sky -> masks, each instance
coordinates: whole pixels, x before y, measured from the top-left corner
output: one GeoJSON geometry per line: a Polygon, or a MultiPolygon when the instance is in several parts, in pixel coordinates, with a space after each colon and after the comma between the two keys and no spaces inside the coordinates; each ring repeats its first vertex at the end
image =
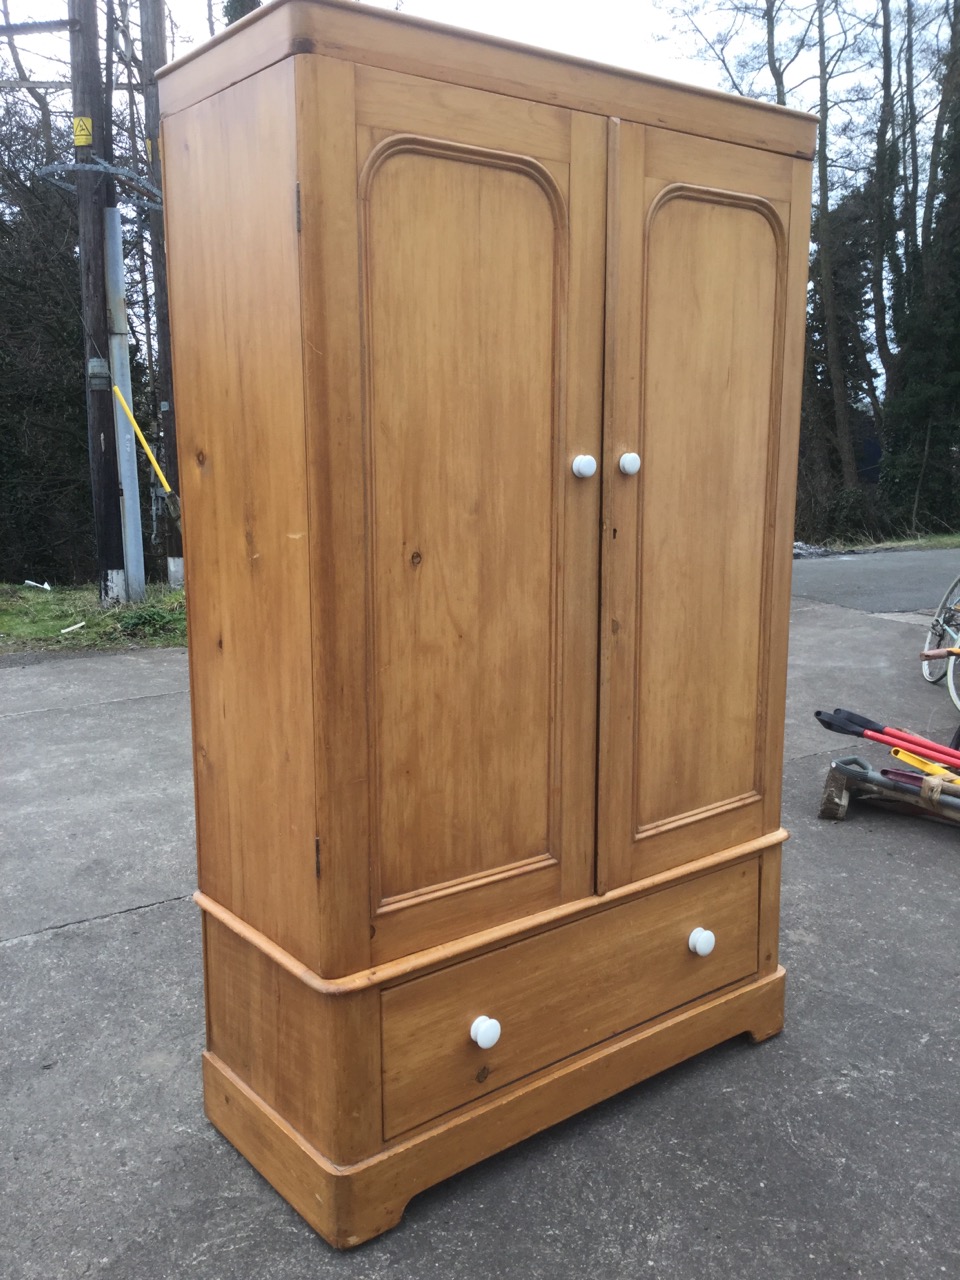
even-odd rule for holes
{"type": "MultiPolygon", "coordinates": [[[[721,85],[715,68],[683,56],[678,39],[671,40],[671,22],[648,0],[403,0],[401,12],[407,16],[424,18],[595,61],[715,88],[721,85]],[[656,35],[667,38],[657,42],[656,35]]],[[[205,0],[167,0],[183,34],[193,33],[197,42],[207,37],[205,0]]],[[[395,0],[361,0],[372,7],[395,9],[395,0]]],[[[221,0],[214,0],[216,14],[221,0]]]]}
{"type": "MultiPolygon", "coordinates": [[[[712,88],[723,87],[716,65],[689,57],[690,43],[672,30],[670,19],[649,0],[402,0],[402,14],[424,18],[591,60],[712,88]]],[[[65,35],[18,36],[20,51],[33,76],[38,79],[61,79],[69,76],[65,35]]],[[[179,32],[176,54],[209,38],[206,0],[166,0],[179,32]]],[[[66,17],[67,0],[8,0],[11,22],[24,22],[66,17]]],[[[394,10],[395,0],[361,0],[365,5],[394,10]]],[[[216,25],[220,30],[222,0],[213,0],[216,25]]]]}

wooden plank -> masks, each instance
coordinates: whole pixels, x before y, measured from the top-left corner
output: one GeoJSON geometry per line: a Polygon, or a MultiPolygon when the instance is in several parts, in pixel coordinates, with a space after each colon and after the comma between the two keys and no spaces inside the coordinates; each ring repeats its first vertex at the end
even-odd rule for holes
{"type": "Polygon", "coordinates": [[[572,799],[564,804],[562,899],[569,900],[589,894],[595,885],[597,699],[596,692],[599,664],[597,619],[600,599],[600,529],[602,474],[587,482],[571,475],[572,458],[584,452],[602,461],[604,314],[606,251],[606,120],[577,113],[572,120],[570,183],[570,320],[566,334],[564,437],[558,444],[556,463],[562,470],[566,492],[561,562],[564,567],[559,605],[562,631],[561,678],[564,733],[560,774],[561,795],[572,799]]]}
{"type": "Polygon", "coordinates": [[[598,484],[583,484],[569,470],[574,452],[599,452],[600,433],[604,167],[602,122],[512,100],[358,68],[357,165],[362,214],[359,238],[365,312],[363,347],[368,536],[369,690],[373,959],[381,963],[468,932],[590,893],[593,875],[595,696],[589,679],[565,680],[563,665],[582,674],[596,670],[596,633],[582,618],[596,607],[598,484]],[[479,147],[501,133],[517,151],[479,147]]]}
{"type": "Polygon", "coordinates": [[[375,965],[384,965],[399,957],[413,955],[436,944],[465,938],[492,925],[538,917],[554,908],[562,893],[561,865],[551,857],[509,868],[486,880],[478,877],[467,877],[446,889],[410,895],[379,907],[372,926],[371,953],[375,965]]]}
{"type": "Polygon", "coordinates": [[[636,231],[639,210],[644,210],[645,129],[635,124],[612,120],[608,132],[607,246],[603,466],[604,477],[601,560],[599,716],[599,759],[611,763],[599,770],[596,885],[600,894],[635,879],[631,829],[632,779],[623,753],[635,738],[635,699],[629,694],[635,684],[637,571],[636,562],[640,528],[640,485],[638,479],[619,472],[618,460],[624,452],[639,452],[641,415],[642,283],[644,276],[644,237],[636,231]]]}
{"type": "Polygon", "coordinates": [[[745,191],[768,200],[789,202],[793,193],[793,159],[788,156],[775,156],[748,146],[736,145],[663,129],[651,128],[646,131],[645,171],[648,181],[681,182],[733,191],[745,191]]]}
{"type": "Polygon", "coordinates": [[[781,873],[782,850],[778,847],[764,853],[760,860],[760,891],[759,910],[758,971],[761,976],[772,974],[778,967],[781,873]]]}
{"type": "MultiPolygon", "coordinates": [[[[397,149],[365,186],[361,253],[366,293],[366,350],[371,532],[372,716],[377,776],[372,859],[379,876],[379,902],[542,855],[561,856],[554,726],[559,727],[559,638],[554,594],[562,513],[556,496],[557,346],[566,316],[567,219],[558,224],[542,185],[498,152],[490,160],[457,141],[458,149],[397,149]]],[[[435,119],[427,136],[450,136],[443,121],[435,119]]]]}
{"type": "Polygon", "coordinates": [[[347,1168],[335,1166],[307,1142],[209,1052],[204,1059],[205,1105],[209,1118],[316,1231],[338,1248],[351,1248],[397,1224],[410,1196],[529,1136],[733,1036],[748,1032],[756,1042],[777,1034],[782,1027],[785,975],[781,968],[775,974],[603,1044],[501,1092],[431,1128],[390,1145],[379,1156],[347,1168]]]}
{"type": "Polygon", "coordinates": [[[455,962],[491,952],[504,945],[537,935],[562,923],[578,920],[639,898],[666,886],[682,883],[745,860],[786,840],[789,834],[781,829],[772,833],[718,853],[695,858],[681,867],[658,873],[610,891],[601,898],[589,897],[461,936],[450,942],[427,948],[340,978],[323,978],[216,902],[201,893],[193,894],[198,906],[243,939],[264,952],[270,959],[312,989],[326,995],[339,996],[370,987],[393,983],[401,979],[442,969],[455,962]]]}
{"type": "Polygon", "coordinates": [[[157,72],[157,80],[161,118],[184,110],[292,56],[298,50],[300,15],[291,4],[281,4],[259,11],[219,32],[218,36],[195,47],[157,72]]]}
{"type": "Polygon", "coordinates": [[[390,1138],[571,1054],[756,972],[759,865],[753,860],[651,895],[632,903],[383,992],[382,1000],[384,1136],[390,1138]],[[502,1037],[492,1049],[482,1051],[468,1036],[473,1021],[481,1013],[501,1021],[502,1037]],[[697,925],[711,929],[717,936],[717,948],[707,958],[693,954],[686,943],[697,925]]]}
{"type": "Polygon", "coordinates": [[[816,120],[802,113],[607,67],[388,12],[370,10],[332,0],[323,3],[289,0],[254,13],[200,49],[181,58],[159,74],[162,112],[175,112],[281,57],[302,53],[315,53],[396,71],[601,115],[613,115],[651,125],[791,155],[813,156],[816,143],[816,120]]]}
{"type": "Polygon", "coordinates": [[[284,1116],[290,1125],[337,1164],[351,1164],[376,1152],[382,1143],[379,1107],[380,1075],[379,998],[376,990],[358,991],[346,998],[331,999],[305,985],[266,954],[210,916],[204,915],[204,935],[208,958],[206,993],[208,1016],[208,1046],[251,1090],[284,1116]]]}
{"type": "Polygon", "coordinates": [[[312,967],[319,963],[310,659],[311,633],[301,365],[292,64],[276,66],[166,122],[164,129],[165,200],[187,579],[200,888],[312,967]]]}
{"type": "Polygon", "coordinates": [[[760,153],[724,172],[737,148],[614,125],[618,197],[608,236],[617,264],[608,287],[607,485],[603,532],[600,812],[597,885],[605,889],[716,849],[756,837],[779,816],[765,798],[771,780],[778,795],[778,757],[766,744],[782,715],[773,682],[782,678],[783,654],[766,643],[780,605],[772,591],[784,477],[779,454],[784,309],[803,305],[786,294],[787,245],[778,208],[751,188],[783,196],[782,159],[760,153]],[[641,453],[642,467],[637,479],[618,475],[618,456],[629,449],[641,453]],[[698,165],[718,187],[685,182],[698,165]],[[729,192],[738,177],[753,184],[741,194],[729,192]],[[633,211],[647,209],[645,230],[633,211]],[[678,165],[675,181],[666,169],[678,165]]]}
{"type": "Polygon", "coordinates": [[[777,362],[780,253],[771,225],[753,204],[724,204],[706,191],[661,202],[648,224],[645,322],[642,503],[639,580],[642,587],[638,640],[638,702],[633,815],[638,832],[684,813],[707,808],[759,790],[756,776],[758,684],[760,666],[766,503],[772,381],[777,362]]]}
{"type": "Polygon", "coordinates": [[[766,704],[771,713],[764,732],[762,746],[765,756],[762,765],[767,781],[765,800],[765,824],[780,822],[784,722],[782,712],[786,699],[786,690],[797,465],[806,327],[805,320],[809,260],[811,201],[811,166],[800,160],[794,164],[792,201],[789,223],[786,292],[786,319],[779,418],[779,455],[773,504],[777,520],[771,532],[771,559],[769,593],[770,630],[768,640],[769,665],[766,704]]]}
{"type": "Polygon", "coordinates": [[[360,65],[356,67],[357,125],[395,127],[396,119],[403,119],[405,129],[430,136],[456,137],[461,143],[566,162],[570,156],[571,113],[558,107],[510,98],[421,77],[414,77],[372,66],[360,65]]]}
{"type": "Polygon", "coordinates": [[[361,377],[361,327],[357,260],[356,135],[353,113],[353,68],[339,60],[297,59],[296,78],[300,212],[300,252],[303,323],[304,414],[306,429],[306,471],[309,493],[310,600],[316,641],[311,654],[316,724],[316,771],[320,882],[322,889],[322,949],[318,973],[335,978],[370,965],[369,884],[369,767],[366,591],[363,572],[368,534],[368,514],[365,507],[361,377]]]}

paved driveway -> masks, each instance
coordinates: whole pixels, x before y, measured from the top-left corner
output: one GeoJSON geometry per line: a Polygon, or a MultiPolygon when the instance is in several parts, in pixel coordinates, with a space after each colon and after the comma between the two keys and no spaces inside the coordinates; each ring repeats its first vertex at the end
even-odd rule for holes
{"type": "Polygon", "coordinates": [[[883,1276],[906,1280],[960,1275],[958,1025],[960,846],[953,828],[861,810],[839,825],[814,817],[828,759],[848,746],[815,726],[812,709],[840,704],[947,739],[959,720],[943,689],[924,685],[916,668],[924,618],[955,571],[954,553],[909,553],[798,563],[793,618],[785,775],[784,823],[794,833],[785,855],[782,956],[789,973],[787,1030],[759,1048],[731,1041],[413,1199],[401,1227],[347,1256],[329,1250],[204,1120],[198,1079],[203,1027],[198,913],[190,900],[194,871],[186,657],[176,650],[57,660],[0,668],[0,1194],[0,1276],[13,1280],[225,1278],[414,1277],[686,1280],[697,1275],[763,1280],[883,1276]]]}

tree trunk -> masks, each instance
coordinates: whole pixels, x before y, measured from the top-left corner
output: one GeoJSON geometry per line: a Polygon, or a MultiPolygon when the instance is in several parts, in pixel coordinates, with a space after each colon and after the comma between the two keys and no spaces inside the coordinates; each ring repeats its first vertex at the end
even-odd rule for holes
{"type": "MultiPolygon", "coordinates": [[[[93,501],[96,532],[100,596],[104,602],[126,595],[119,481],[113,402],[109,375],[104,253],[104,209],[108,196],[108,179],[95,172],[81,170],[76,173],[82,311],[85,339],[86,398],[93,501]],[[101,361],[103,368],[91,371],[93,361],[101,361]]],[[[89,164],[95,155],[102,155],[104,146],[103,98],[100,70],[96,0],[71,0],[70,15],[75,24],[71,32],[71,58],[73,82],[73,110],[75,121],[90,121],[91,134],[76,132],[76,162],[89,164]]]]}
{"type": "Polygon", "coordinates": [[[881,103],[876,142],[874,185],[874,239],[872,256],[871,287],[877,353],[886,374],[890,374],[895,358],[889,344],[887,321],[887,304],[884,286],[884,268],[891,240],[890,223],[894,215],[892,206],[894,194],[890,183],[892,151],[891,139],[893,115],[891,29],[890,0],[881,0],[882,75],[881,92],[881,103]]]}
{"type": "Polygon", "coordinates": [[[914,0],[905,0],[905,22],[906,26],[904,60],[905,81],[904,176],[904,225],[906,245],[905,262],[907,273],[907,293],[912,294],[915,288],[915,273],[920,266],[919,257],[917,215],[919,195],[919,167],[918,126],[914,63],[914,29],[915,21],[914,0]]]}
{"type": "Polygon", "coordinates": [[[783,72],[776,59],[775,30],[775,21],[776,17],[775,0],[765,0],[765,13],[767,56],[768,67],[775,86],[776,100],[779,105],[786,106],[786,96],[783,72]]]}
{"type": "Polygon", "coordinates": [[[821,297],[823,305],[828,374],[830,379],[834,406],[835,434],[844,488],[855,489],[858,483],[856,464],[850,427],[833,276],[833,256],[829,201],[828,141],[829,85],[825,22],[825,0],[817,0],[820,101],[820,119],[817,156],[819,189],[819,205],[817,222],[819,239],[818,259],[821,297]]]}
{"type": "MultiPolygon", "coordinates": [[[[166,261],[163,218],[161,209],[151,208],[149,214],[157,344],[157,381],[159,400],[160,455],[167,480],[175,492],[179,491],[176,439],[176,423],[173,390],[166,261]]],[[[160,189],[161,179],[159,144],[159,109],[156,72],[166,61],[163,0],[141,0],[145,132],[147,141],[149,167],[155,185],[160,189]]],[[[183,553],[179,530],[170,521],[167,534],[167,562],[182,562],[183,553]]],[[[180,572],[171,565],[171,573],[180,572]]]]}
{"type": "Polygon", "coordinates": [[[951,34],[941,95],[931,143],[928,180],[923,213],[921,240],[921,253],[925,254],[929,246],[933,228],[935,204],[940,188],[940,168],[943,145],[943,138],[950,106],[954,96],[960,89],[960,0],[953,0],[951,15],[951,34]]]}
{"type": "MultiPolygon", "coordinates": [[[[32,97],[38,108],[40,114],[41,134],[43,139],[45,164],[49,165],[56,160],[53,139],[51,109],[46,95],[29,84],[26,91],[32,97]]],[[[23,63],[13,35],[8,35],[7,42],[14,66],[20,79],[25,82],[29,80],[29,75],[23,63]]],[[[5,26],[11,24],[8,0],[3,0],[0,8],[5,26]]]]}

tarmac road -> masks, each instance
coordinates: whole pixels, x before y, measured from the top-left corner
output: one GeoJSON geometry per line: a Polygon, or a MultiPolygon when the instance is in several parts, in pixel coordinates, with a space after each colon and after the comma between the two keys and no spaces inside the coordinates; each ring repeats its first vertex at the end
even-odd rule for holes
{"type": "Polygon", "coordinates": [[[960,1042],[960,846],[952,827],[860,809],[838,824],[815,818],[823,779],[832,754],[882,755],[881,749],[827,735],[813,721],[812,710],[841,704],[946,741],[959,719],[944,689],[923,683],[916,662],[929,612],[957,570],[957,553],[911,551],[796,563],[784,785],[784,824],[794,833],[784,855],[782,957],[789,974],[787,1028],[761,1047],[730,1041],[413,1199],[398,1229],[346,1256],[330,1250],[204,1120],[198,1079],[203,1020],[194,866],[187,664],[179,650],[0,664],[0,1274],[3,1280],[62,1280],[99,1275],[117,1280],[383,1278],[689,1280],[693,1276],[765,1280],[855,1277],[915,1280],[960,1276],[960,1042]]]}
{"type": "Polygon", "coordinates": [[[935,608],[947,587],[960,572],[960,549],[950,550],[900,550],[892,552],[870,552],[794,562],[793,591],[794,598],[809,599],[872,613],[902,613],[930,611],[935,608]]]}

